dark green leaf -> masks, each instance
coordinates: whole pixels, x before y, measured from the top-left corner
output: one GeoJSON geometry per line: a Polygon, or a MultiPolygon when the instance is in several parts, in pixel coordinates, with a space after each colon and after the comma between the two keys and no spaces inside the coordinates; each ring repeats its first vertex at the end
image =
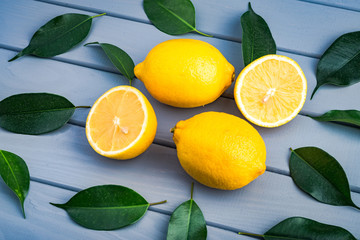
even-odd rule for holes
{"type": "Polygon", "coordinates": [[[340,86],[348,86],[356,83],[360,81],[360,67],[359,69],[360,61],[360,31],[354,32],[345,34],[336,39],[332,45],[327,49],[320,59],[317,68],[316,79],[317,77],[317,84],[312,94],[311,99],[319,87],[326,84],[330,84],[340,86]]]}
{"type": "Polygon", "coordinates": [[[88,43],[84,45],[86,46],[92,44],[99,44],[110,60],[119,71],[130,81],[131,86],[131,82],[135,76],[134,73],[134,68],[135,66],[133,61],[129,55],[126,52],[119,48],[113,45],[105,43],[93,42],[92,43],[88,43]]]}
{"type": "Polygon", "coordinates": [[[18,156],[10,152],[5,151],[0,149],[0,174],[2,178],[12,191],[16,194],[20,201],[24,218],[25,218],[24,202],[26,197],[28,193],[30,182],[30,178],[28,168],[24,160],[18,156]]]}
{"type": "Polygon", "coordinates": [[[252,8],[249,2],[249,10],[241,16],[241,23],[243,31],[242,36],[242,49],[244,64],[246,66],[256,59],[269,54],[276,54],[276,45],[269,28],[267,24],[263,18],[255,13],[252,8]]]}
{"type": "Polygon", "coordinates": [[[351,124],[356,126],[360,126],[360,111],[356,110],[332,110],[327,112],[321,116],[316,117],[314,116],[309,116],[312,118],[318,121],[331,121],[344,123],[351,124]]]}
{"type": "Polygon", "coordinates": [[[183,203],[176,208],[171,217],[169,223],[167,236],[167,240],[181,240],[185,239],[190,240],[199,240],[206,239],[207,235],[207,231],[206,224],[204,217],[201,210],[193,199],[192,194],[193,196],[193,185],[192,183],[191,194],[191,199],[183,203]]]}
{"type": "Polygon", "coordinates": [[[325,224],[309,219],[301,217],[292,217],[287,219],[286,219],[276,225],[269,230],[263,235],[249,233],[239,232],[240,235],[243,235],[257,237],[261,237],[267,240],[317,240],[321,239],[332,240],[356,240],[354,236],[347,230],[337,226],[329,225],[325,224]]]}
{"type": "Polygon", "coordinates": [[[34,55],[40,57],[50,57],[58,55],[63,53],[69,50],[76,45],[82,41],[89,33],[93,18],[100,16],[104,14],[94,16],[90,16],[82,14],[69,13],[55,17],[40,28],[33,36],[28,46],[21,51],[13,58],[9,60],[9,62],[14,60],[22,56],[27,55],[34,55]]]}
{"type": "Polygon", "coordinates": [[[61,96],[47,93],[27,93],[25,94],[20,94],[11,96],[5,99],[0,102],[0,127],[12,132],[24,134],[34,134],[32,135],[40,134],[52,131],[61,127],[68,121],[75,111],[75,106],[65,98],[61,96]]]}
{"type": "Polygon", "coordinates": [[[96,230],[112,230],[122,228],[135,222],[142,218],[150,205],[141,195],[130,189],[122,186],[112,185],[103,185],[89,188],[79,192],[75,195],[65,204],[50,204],[65,210],[75,222],[84,227],[96,230]]]}
{"type": "Polygon", "coordinates": [[[339,240],[339,239],[346,240],[355,240],[355,237],[351,233],[344,229],[340,227],[331,225],[324,224],[313,220],[301,217],[293,217],[284,220],[266,232],[264,238],[267,240],[273,240],[277,239],[281,240],[288,239],[316,239],[339,240]],[[275,238],[272,236],[276,236],[275,238]]]}
{"type": "Polygon", "coordinates": [[[343,169],[336,159],[321,149],[314,147],[303,147],[292,151],[290,158],[290,174],[296,185],[301,189],[319,201],[327,204],[345,206],[345,205],[354,207],[360,209],[353,202],[351,198],[349,184],[345,173],[343,169]]]}
{"type": "Polygon", "coordinates": [[[195,8],[190,0],[144,0],[143,4],[144,10],[147,16],[152,23],[161,31],[171,35],[177,35],[184,34],[189,32],[194,31],[205,36],[210,36],[198,31],[195,27],[195,8]]]}

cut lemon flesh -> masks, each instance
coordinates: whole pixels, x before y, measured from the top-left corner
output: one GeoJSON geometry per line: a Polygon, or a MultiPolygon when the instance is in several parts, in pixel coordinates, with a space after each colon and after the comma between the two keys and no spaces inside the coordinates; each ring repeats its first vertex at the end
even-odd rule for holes
{"type": "Polygon", "coordinates": [[[86,135],[90,144],[95,151],[104,156],[117,159],[128,159],[138,156],[148,148],[152,142],[155,136],[157,126],[157,122],[154,110],[144,95],[138,89],[128,86],[119,86],[109,90],[105,93],[95,102],[88,115],[86,123],[86,135]]]}
{"type": "Polygon", "coordinates": [[[245,117],[251,122],[257,125],[265,127],[276,127],[284,124],[290,121],[299,113],[305,102],[307,90],[307,82],[304,74],[299,65],[293,60],[285,56],[277,55],[267,55],[256,60],[243,69],[238,78],[235,85],[234,94],[237,106],[245,117]]]}

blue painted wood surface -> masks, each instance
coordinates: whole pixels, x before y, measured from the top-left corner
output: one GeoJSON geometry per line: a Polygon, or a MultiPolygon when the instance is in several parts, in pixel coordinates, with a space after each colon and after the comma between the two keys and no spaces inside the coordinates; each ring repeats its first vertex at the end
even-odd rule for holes
{"type": "MultiPolygon", "coordinates": [[[[135,159],[127,161],[117,161],[101,157],[92,150],[86,139],[84,127],[88,109],[78,109],[68,124],[56,132],[38,136],[27,136],[8,132],[0,128],[0,148],[20,155],[28,164],[31,177],[30,193],[24,204],[28,218],[23,220],[16,197],[6,188],[5,183],[0,182],[0,239],[165,239],[169,216],[176,206],[189,198],[189,188],[193,179],[186,174],[177,160],[175,147],[169,129],[179,121],[205,111],[222,111],[242,117],[234,102],[231,88],[212,104],[192,109],[180,109],[167,106],[153,99],[139,80],[134,80],[134,86],[142,91],[153,105],[159,122],[155,141],[146,152],[135,159]],[[109,232],[88,230],[76,225],[63,210],[51,206],[48,202],[66,202],[76,191],[99,184],[120,184],[134,189],[151,202],[167,199],[169,203],[152,207],[142,220],[127,228],[109,232]]],[[[326,86],[319,90],[312,101],[307,100],[301,114],[288,124],[274,129],[257,128],[267,145],[267,171],[246,187],[233,191],[222,191],[208,188],[196,183],[194,197],[204,213],[208,226],[208,239],[250,239],[236,234],[237,231],[262,233],[283,219],[294,216],[308,217],[318,221],[343,227],[353,233],[356,238],[360,238],[360,212],[351,207],[337,207],[319,203],[298,189],[289,176],[288,161],[291,147],[316,146],[323,148],[336,158],[344,168],[350,183],[354,202],[360,205],[360,130],[333,123],[320,123],[304,116],[308,113],[321,114],[331,109],[360,109],[360,83],[350,87],[340,88],[326,86]]],[[[98,47],[87,47],[79,46],[66,53],[50,59],[43,59],[27,56],[10,63],[6,61],[27,45],[33,33],[51,18],[64,13],[79,12],[92,15],[107,11],[107,16],[95,19],[91,32],[84,43],[94,41],[113,43],[122,48],[138,63],[143,60],[150,49],[158,43],[175,37],[164,34],[151,25],[143,12],[141,0],[44,0],[40,1],[20,0],[1,0],[0,5],[0,77],[0,99],[17,93],[30,92],[51,92],[65,96],[76,105],[92,105],[97,98],[110,88],[128,82],[116,70],[98,47]]],[[[255,11],[265,18],[271,29],[278,46],[278,53],[291,57],[300,64],[308,80],[308,95],[316,84],[315,71],[318,58],[331,42],[343,33],[360,30],[360,14],[358,1],[333,1],[311,0],[307,1],[285,0],[253,0],[252,4],[255,11]]],[[[193,0],[196,9],[197,25],[199,30],[215,35],[213,39],[194,34],[187,34],[176,38],[194,38],[209,42],[218,48],[235,67],[237,75],[242,69],[240,16],[247,10],[247,2],[235,0],[218,1],[214,0],[193,0]]]]}

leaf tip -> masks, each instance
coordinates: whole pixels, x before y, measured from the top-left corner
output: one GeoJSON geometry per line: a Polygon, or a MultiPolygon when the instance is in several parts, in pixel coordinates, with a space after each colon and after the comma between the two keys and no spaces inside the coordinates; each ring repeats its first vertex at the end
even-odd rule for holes
{"type": "Polygon", "coordinates": [[[319,85],[315,85],[317,86],[315,87],[310,98],[311,101],[313,97],[315,93],[316,93],[320,86],[319,85]]]}
{"type": "Polygon", "coordinates": [[[17,55],[12,58],[7,61],[10,62],[11,62],[15,60],[21,56],[17,55]]]}
{"type": "Polygon", "coordinates": [[[93,44],[101,44],[98,42],[90,42],[83,45],[86,46],[93,44]]]}
{"type": "Polygon", "coordinates": [[[24,201],[21,201],[22,214],[23,214],[24,219],[26,219],[26,217],[24,205],[24,201]]]}
{"type": "Polygon", "coordinates": [[[50,201],[50,204],[56,207],[60,208],[64,208],[64,204],[60,204],[52,203],[50,201]]]}

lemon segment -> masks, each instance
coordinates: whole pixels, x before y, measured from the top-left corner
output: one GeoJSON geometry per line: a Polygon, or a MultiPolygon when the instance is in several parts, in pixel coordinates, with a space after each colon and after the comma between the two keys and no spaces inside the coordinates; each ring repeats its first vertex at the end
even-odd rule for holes
{"type": "Polygon", "coordinates": [[[255,128],[244,120],[229,114],[217,112],[206,112],[197,115],[187,120],[178,122],[173,130],[174,132],[173,139],[176,145],[177,151],[177,155],[181,165],[187,173],[199,182],[209,187],[227,190],[232,190],[240,188],[248,184],[264,172],[266,168],[265,162],[266,158],[266,148],[263,140],[255,128]]]}
{"type": "Polygon", "coordinates": [[[236,81],[234,92],[235,101],[242,114],[251,122],[257,125],[265,127],[275,127],[280,126],[290,121],[299,113],[305,102],[307,91],[307,82],[304,74],[299,65],[293,60],[285,56],[277,55],[267,55],[256,60],[243,69],[236,81]]]}
{"type": "Polygon", "coordinates": [[[234,79],[234,68],[216,48],[209,44],[200,40],[188,39],[172,39],[159,44],[150,51],[144,61],[135,66],[134,72],[137,78],[141,80],[151,95],[160,102],[177,107],[188,108],[202,106],[216,100],[231,84],[234,79]]]}
{"type": "Polygon", "coordinates": [[[144,95],[138,90],[130,86],[119,86],[109,90],[105,93],[95,102],[88,115],[86,123],[86,135],[90,145],[99,154],[110,158],[119,159],[128,159],[136,157],[145,151],[151,144],[156,134],[157,122],[154,110],[144,95]]]}

